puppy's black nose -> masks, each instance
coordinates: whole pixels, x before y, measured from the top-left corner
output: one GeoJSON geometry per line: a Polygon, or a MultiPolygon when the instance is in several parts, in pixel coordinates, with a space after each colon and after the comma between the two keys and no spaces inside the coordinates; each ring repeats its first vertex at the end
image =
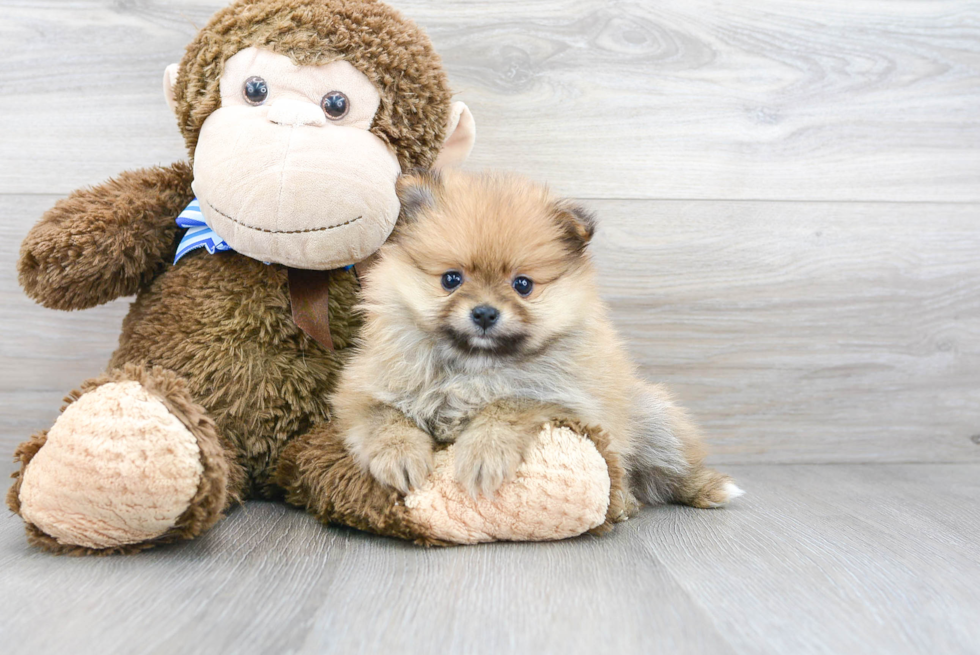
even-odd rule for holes
{"type": "Polygon", "coordinates": [[[495,324],[499,317],[499,311],[494,307],[487,305],[481,305],[474,308],[471,312],[471,318],[476,325],[486,330],[495,324]]]}

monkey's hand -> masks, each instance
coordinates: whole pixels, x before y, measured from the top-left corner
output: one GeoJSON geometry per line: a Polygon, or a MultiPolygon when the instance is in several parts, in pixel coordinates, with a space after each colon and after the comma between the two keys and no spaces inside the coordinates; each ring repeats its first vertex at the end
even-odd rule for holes
{"type": "Polygon", "coordinates": [[[149,283],[173,255],[177,229],[176,218],[193,197],[191,167],[184,162],[168,166],[126,172],[96,187],[76,191],[50,209],[30,231],[22,244],[18,264],[19,280],[27,295],[46,307],[67,310],[88,308],[134,293],[143,285],[149,283]]]}
{"type": "Polygon", "coordinates": [[[479,495],[492,496],[501,485],[513,478],[525,452],[553,413],[552,408],[532,402],[518,399],[505,399],[486,406],[474,417],[456,440],[455,449],[455,472],[457,480],[474,498],[479,495]]]}

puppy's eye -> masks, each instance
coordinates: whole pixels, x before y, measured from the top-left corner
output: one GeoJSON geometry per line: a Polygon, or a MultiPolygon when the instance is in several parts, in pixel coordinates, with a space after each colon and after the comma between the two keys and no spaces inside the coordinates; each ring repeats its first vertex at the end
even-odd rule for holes
{"type": "Polygon", "coordinates": [[[252,76],[245,81],[243,87],[243,96],[248,103],[254,105],[261,105],[267,99],[269,91],[266,81],[262,78],[257,76],[252,76]]]}
{"type": "Polygon", "coordinates": [[[346,95],[339,91],[333,91],[323,96],[321,103],[321,107],[328,118],[332,120],[338,120],[346,116],[350,108],[350,104],[346,95]]]}
{"type": "Polygon", "coordinates": [[[448,291],[452,291],[461,285],[463,281],[462,274],[457,271],[448,271],[442,275],[441,282],[443,288],[448,291]]]}
{"type": "Polygon", "coordinates": [[[525,276],[518,276],[512,281],[512,286],[517,293],[522,296],[528,296],[533,289],[533,281],[525,276]]]}

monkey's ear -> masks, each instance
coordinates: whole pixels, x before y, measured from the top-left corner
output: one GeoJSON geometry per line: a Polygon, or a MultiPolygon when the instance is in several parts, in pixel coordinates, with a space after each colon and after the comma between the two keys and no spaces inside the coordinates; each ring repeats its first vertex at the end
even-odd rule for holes
{"type": "Polygon", "coordinates": [[[593,213],[577,204],[567,200],[560,200],[554,204],[555,217],[559,225],[564,230],[564,240],[574,252],[583,252],[593,236],[596,228],[596,220],[593,213]]]}
{"type": "Polygon", "coordinates": [[[166,67],[163,78],[163,88],[167,103],[171,110],[175,112],[176,104],[176,100],[174,96],[174,87],[179,73],[180,65],[175,63],[166,67]]]}
{"type": "Polygon", "coordinates": [[[396,183],[396,190],[400,205],[399,224],[407,224],[413,222],[423,211],[435,205],[437,189],[441,187],[441,180],[438,172],[415,169],[400,176],[396,183]]]}
{"type": "Polygon", "coordinates": [[[458,166],[462,164],[469,155],[475,143],[476,133],[475,121],[468,107],[462,102],[456,101],[452,106],[446,132],[447,136],[442,146],[440,153],[432,167],[436,169],[458,166]]]}

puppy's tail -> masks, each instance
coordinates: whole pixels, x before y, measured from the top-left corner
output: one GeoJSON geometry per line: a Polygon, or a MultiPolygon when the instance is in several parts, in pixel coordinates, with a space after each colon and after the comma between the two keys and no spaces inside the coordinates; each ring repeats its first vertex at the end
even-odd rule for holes
{"type": "Polygon", "coordinates": [[[744,494],[743,490],[737,486],[730,476],[706,467],[700,467],[684,480],[675,491],[674,502],[704,509],[723,507],[736,498],[744,494]]]}
{"type": "Polygon", "coordinates": [[[638,382],[634,395],[632,424],[633,436],[630,453],[626,458],[626,462],[631,490],[637,499],[647,504],[674,502],[700,508],[713,508],[723,506],[744,493],[731,478],[703,465],[705,451],[699,431],[683,409],[674,403],[663,387],[638,382]]]}

